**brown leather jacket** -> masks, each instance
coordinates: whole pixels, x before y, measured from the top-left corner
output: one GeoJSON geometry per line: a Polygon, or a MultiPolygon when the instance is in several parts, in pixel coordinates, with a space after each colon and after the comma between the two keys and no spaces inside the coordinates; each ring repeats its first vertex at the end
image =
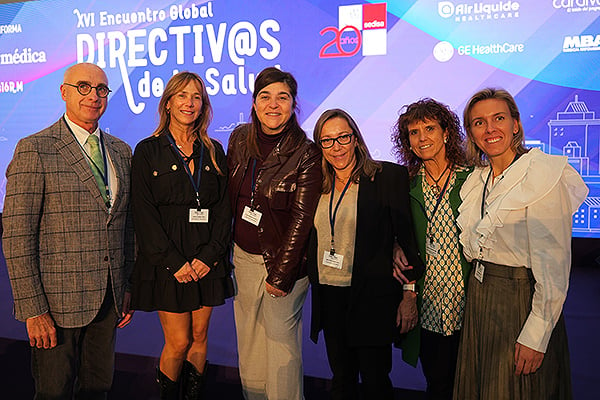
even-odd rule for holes
{"type": "MultiPolygon", "coordinates": [[[[263,162],[262,166],[258,171],[256,183],[255,204],[258,211],[264,210],[259,227],[259,242],[268,273],[267,282],[277,288],[287,293],[291,291],[296,280],[306,276],[306,251],[309,234],[312,227],[314,214],[320,197],[322,184],[321,155],[319,148],[305,137],[301,138],[287,134],[263,162]]],[[[232,210],[237,210],[237,201],[241,185],[249,164],[250,157],[246,143],[249,125],[245,124],[235,128],[230,137],[227,156],[229,175],[229,188],[232,210]]],[[[242,216],[234,215],[234,225],[242,216]]]]}

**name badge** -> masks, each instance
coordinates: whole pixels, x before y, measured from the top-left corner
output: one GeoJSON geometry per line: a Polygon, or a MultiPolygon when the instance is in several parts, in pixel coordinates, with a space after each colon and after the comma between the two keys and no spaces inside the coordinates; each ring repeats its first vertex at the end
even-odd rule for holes
{"type": "Polygon", "coordinates": [[[432,257],[438,257],[439,253],[441,247],[440,244],[434,241],[430,238],[426,238],[426,254],[432,257]]]}
{"type": "Polygon", "coordinates": [[[209,210],[207,209],[201,209],[199,210],[195,208],[189,210],[189,222],[192,223],[208,223],[209,219],[209,210]]]}
{"type": "Polygon", "coordinates": [[[475,271],[474,275],[477,280],[481,283],[483,283],[483,281],[485,266],[481,263],[479,261],[475,261],[475,271]]]}
{"type": "Polygon", "coordinates": [[[334,268],[340,270],[342,269],[343,261],[344,256],[342,255],[337,254],[333,254],[332,255],[330,251],[324,251],[323,259],[322,263],[326,266],[334,268]]]}
{"type": "Polygon", "coordinates": [[[257,226],[259,225],[262,215],[262,213],[256,210],[254,210],[247,206],[245,206],[242,215],[242,220],[243,220],[257,226]]]}

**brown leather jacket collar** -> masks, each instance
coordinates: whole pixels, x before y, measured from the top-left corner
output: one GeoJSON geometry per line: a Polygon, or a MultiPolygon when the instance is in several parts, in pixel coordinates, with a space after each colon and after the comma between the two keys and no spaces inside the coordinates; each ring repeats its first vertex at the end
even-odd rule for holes
{"type": "MultiPolygon", "coordinates": [[[[308,236],[313,225],[313,217],[320,197],[322,181],[321,162],[321,152],[316,145],[305,137],[300,139],[287,134],[262,164],[258,171],[255,198],[256,208],[263,213],[259,228],[259,241],[268,272],[267,282],[281,290],[289,293],[297,279],[306,276],[305,255],[308,236]]],[[[249,132],[249,125],[241,125],[233,131],[230,138],[227,157],[229,170],[229,187],[232,209],[237,210],[237,200],[244,176],[248,168],[250,156],[246,144],[246,139],[249,132]]],[[[234,224],[241,216],[234,215],[234,224]]]]}

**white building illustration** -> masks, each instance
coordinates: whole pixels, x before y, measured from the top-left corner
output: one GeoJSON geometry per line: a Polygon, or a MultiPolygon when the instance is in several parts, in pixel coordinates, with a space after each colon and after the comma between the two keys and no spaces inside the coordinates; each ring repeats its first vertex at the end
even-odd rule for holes
{"type": "Polygon", "coordinates": [[[549,130],[547,152],[551,154],[568,156],[568,162],[580,173],[590,190],[589,196],[576,212],[573,218],[573,231],[581,233],[600,233],[600,193],[600,119],[596,118],[595,112],[589,110],[585,102],[579,100],[576,94],[574,100],[569,103],[563,112],[557,112],[556,119],[548,121],[549,130]]]}

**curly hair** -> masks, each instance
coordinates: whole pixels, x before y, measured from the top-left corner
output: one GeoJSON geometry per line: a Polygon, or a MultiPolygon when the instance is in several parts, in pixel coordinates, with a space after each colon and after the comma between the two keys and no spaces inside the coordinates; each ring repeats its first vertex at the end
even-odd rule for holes
{"type": "Polygon", "coordinates": [[[393,151],[399,161],[407,166],[411,178],[417,174],[423,162],[411,149],[409,138],[408,125],[412,123],[429,120],[438,122],[443,131],[447,131],[446,158],[451,164],[463,166],[467,166],[467,160],[464,145],[464,134],[462,130],[459,118],[448,106],[430,98],[425,98],[411,104],[403,106],[400,110],[398,119],[393,128],[391,139],[394,146],[393,151]]]}

